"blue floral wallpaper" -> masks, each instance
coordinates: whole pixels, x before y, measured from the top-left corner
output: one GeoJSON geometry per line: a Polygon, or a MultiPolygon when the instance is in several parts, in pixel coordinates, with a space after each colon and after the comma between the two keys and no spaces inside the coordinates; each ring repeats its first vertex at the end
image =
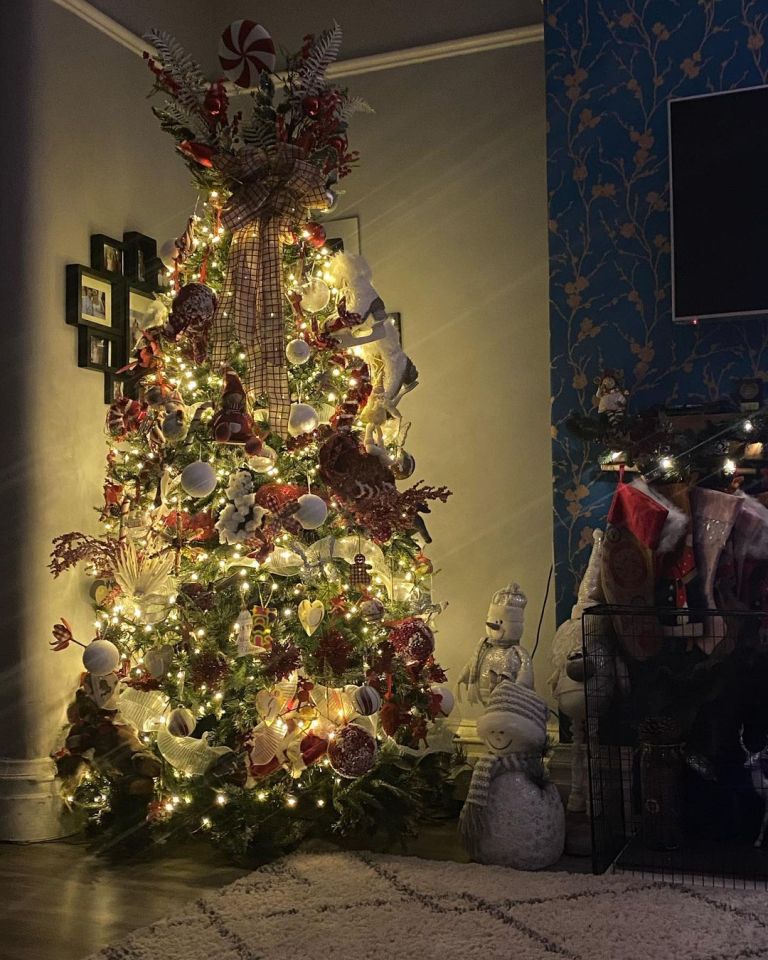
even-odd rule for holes
{"type": "Polygon", "coordinates": [[[589,554],[592,530],[603,523],[615,484],[599,479],[594,450],[571,435],[563,423],[571,412],[591,412],[595,378],[604,366],[623,369],[634,413],[660,402],[701,402],[731,393],[738,377],[768,377],[768,324],[757,322],[703,323],[698,327],[674,326],[671,319],[670,229],[667,142],[667,101],[671,98],[768,83],[768,2],[760,0],[546,0],[545,25],[547,78],[551,368],[556,582],[559,622],[566,618],[589,554]]]}

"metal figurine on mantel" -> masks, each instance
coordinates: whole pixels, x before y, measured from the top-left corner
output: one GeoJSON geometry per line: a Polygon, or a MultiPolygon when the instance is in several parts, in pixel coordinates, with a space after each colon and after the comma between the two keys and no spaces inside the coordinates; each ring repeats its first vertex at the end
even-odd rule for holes
{"type": "Polygon", "coordinates": [[[498,680],[503,675],[528,688],[533,688],[533,670],[530,654],[520,643],[524,627],[524,613],[527,600],[518,583],[514,582],[493,594],[488,611],[485,627],[486,636],[481,640],[473,656],[464,669],[458,681],[458,690],[460,698],[462,685],[466,685],[469,703],[487,705],[498,680]]]}

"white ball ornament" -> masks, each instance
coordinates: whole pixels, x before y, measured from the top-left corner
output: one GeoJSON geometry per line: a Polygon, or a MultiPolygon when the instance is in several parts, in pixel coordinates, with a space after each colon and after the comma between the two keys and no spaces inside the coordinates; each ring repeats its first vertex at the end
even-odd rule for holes
{"type": "Polygon", "coordinates": [[[286,347],[286,356],[289,363],[293,365],[301,365],[307,362],[311,355],[311,349],[309,345],[306,341],[297,338],[290,341],[286,347]]]}
{"type": "Polygon", "coordinates": [[[277,459],[277,452],[273,449],[264,443],[258,455],[252,456],[248,458],[248,464],[251,469],[258,473],[266,473],[275,466],[277,459]]]}
{"type": "Polygon", "coordinates": [[[303,403],[297,403],[292,405],[289,417],[288,432],[291,436],[296,437],[304,433],[310,433],[317,428],[319,422],[317,412],[311,405],[303,403]]]}
{"type": "Polygon", "coordinates": [[[209,496],[217,486],[217,478],[215,470],[211,463],[204,461],[194,461],[184,468],[181,475],[181,486],[188,495],[197,498],[203,498],[209,496]]]}
{"type": "Polygon", "coordinates": [[[83,665],[88,672],[94,676],[105,676],[117,669],[120,662],[120,656],[118,648],[110,641],[102,639],[92,641],[84,650],[82,658],[83,665]]]}
{"type": "Polygon", "coordinates": [[[328,513],[328,508],[324,500],[320,497],[314,494],[306,494],[298,498],[299,510],[294,514],[294,518],[298,521],[304,529],[313,530],[321,526],[326,520],[328,513]]]}
{"type": "Polygon", "coordinates": [[[319,312],[325,309],[330,301],[330,290],[328,286],[322,279],[316,278],[312,278],[301,289],[301,305],[302,309],[311,313],[319,312]]]}
{"type": "Polygon", "coordinates": [[[182,707],[178,707],[171,711],[168,717],[167,726],[168,731],[174,736],[179,737],[186,737],[191,735],[195,728],[196,722],[194,715],[189,709],[182,707]]]}

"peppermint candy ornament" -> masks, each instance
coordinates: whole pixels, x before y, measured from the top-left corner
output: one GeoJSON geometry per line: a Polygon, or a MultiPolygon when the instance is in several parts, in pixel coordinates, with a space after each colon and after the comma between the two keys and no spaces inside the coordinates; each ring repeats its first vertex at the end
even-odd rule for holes
{"type": "Polygon", "coordinates": [[[262,25],[250,20],[237,20],[230,24],[223,33],[220,40],[218,50],[220,64],[227,78],[239,86],[247,88],[257,85],[259,74],[264,71],[273,72],[276,64],[276,56],[274,43],[268,31],[262,25]]]}

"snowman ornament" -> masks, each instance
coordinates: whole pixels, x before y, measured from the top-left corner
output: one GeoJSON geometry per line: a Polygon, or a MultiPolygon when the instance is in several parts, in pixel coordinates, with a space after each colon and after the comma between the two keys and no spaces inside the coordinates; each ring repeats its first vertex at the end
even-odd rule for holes
{"type": "Polygon", "coordinates": [[[518,583],[514,582],[493,594],[488,610],[485,626],[485,635],[458,680],[458,691],[461,698],[462,686],[466,686],[469,703],[487,705],[499,677],[506,676],[529,688],[533,688],[533,671],[530,653],[520,643],[524,628],[524,613],[527,600],[518,583]]]}
{"type": "Polygon", "coordinates": [[[488,751],[475,765],[466,802],[461,815],[459,830],[463,842],[472,860],[526,870],[542,869],[554,863],[562,855],[565,839],[565,816],[558,790],[548,779],[543,764],[548,706],[532,689],[503,676],[494,688],[485,711],[477,723],[478,735],[484,740],[488,751]]]}

